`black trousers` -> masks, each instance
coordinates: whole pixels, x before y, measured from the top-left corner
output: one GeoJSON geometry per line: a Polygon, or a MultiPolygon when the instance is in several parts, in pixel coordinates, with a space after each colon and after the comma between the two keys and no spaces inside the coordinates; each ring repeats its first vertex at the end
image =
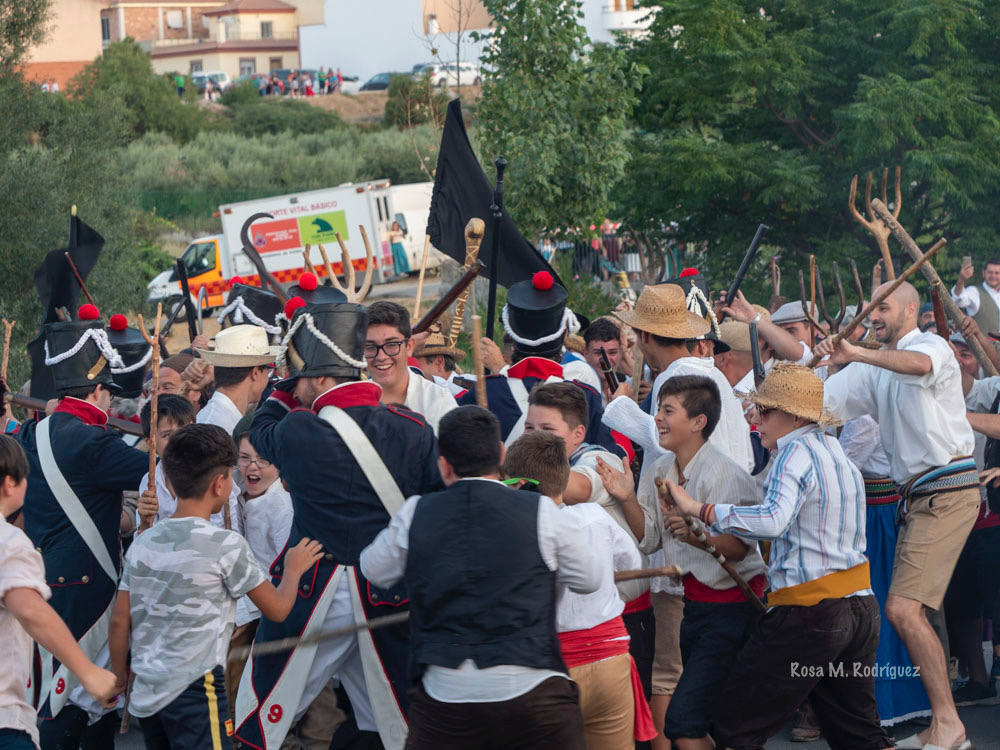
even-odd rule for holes
{"type": "Polygon", "coordinates": [[[151,716],[139,718],[147,750],[186,750],[190,748],[222,749],[233,750],[232,735],[233,731],[225,689],[224,672],[222,666],[216,666],[213,670],[194,681],[174,700],[151,716]]]}
{"type": "Polygon", "coordinates": [[[483,703],[444,703],[431,698],[420,683],[410,691],[409,732],[406,744],[407,750],[511,750],[515,748],[519,750],[585,750],[586,746],[577,685],[567,678],[551,677],[527,693],[508,701],[483,703]]]}
{"type": "Polygon", "coordinates": [[[813,606],[778,606],[761,616],[751,636],[739,654],[716,706],[714,735],[718,746],[742,750],[758,750],[791,719],[799,705],[810,695],[821,730],[832,750],[881,750],[894,746],[880,725],[874,694],[874,663],[879,634],[879,610],[874,596],[862,596],[825,600],[813,606]]]}
{"type": "Polygon", "coordinates": [[[108,713],[93,725],[88,725],[89,718],[87,712],[77,706],[67,703],[59,713],[51,719],[38,722],[40,746],[43,750],[104,750],[113,747],[120,720],[117,712],[108,713]]]}

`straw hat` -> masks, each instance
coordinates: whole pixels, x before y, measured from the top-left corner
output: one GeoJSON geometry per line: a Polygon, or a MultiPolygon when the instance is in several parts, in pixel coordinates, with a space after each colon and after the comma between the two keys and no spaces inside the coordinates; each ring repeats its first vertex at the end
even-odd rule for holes
{"type": "Polygon", "coordinates": [[[465,352],[450,344],[442,333],[440,325],[435,325],[425,342],[422,348],[413,353],[415,357],[434,357],[438,355],[449,355],[458,360],[465,358],[465,352]]]}
{"type": "Polygon", "coordinates": [[[673,284],[647,285],[641,292],[634,311],[626,311],[612,313],[623,323],[636,329],[667,338],[678,339],[695,339],[708,333],[712,326],[703,318],[688,310],[686,296],[681,287],[673,284]]]}
{"type": "Polygon", "coordinates": [[[825,410],[823,406],[824,383],[810,368],[791,364],[778,364],[772,370],[758,388],[746,394],[736,394],[741,398],[747,400],[760,407],[777,409],[825,426],[835,426],[841,423],[839,419],[825,410]]]}
{"type": "Polygon", "coordinates": [[[214,349],[207,350],[201,349],[196,350],[204,360],[214,366],[235,368],[256,366],[273,363],[279,347],[269,345],[267,332],[261,327],[250,324],[240,324],[222,330],[214,337],[214,349]]]}
{"type": "MultiPolygon", "coordinates": [[[[751,342],[748,323],[731,319],[727,319],[719,325],[719,340],[716,344],[715,350],[717,354],[730,350],[741,352],[751,352],[751,342]]],[[[760,305],[751,306],[760,314],[763,320],[770,320],[770,313],[760,305]]]]}

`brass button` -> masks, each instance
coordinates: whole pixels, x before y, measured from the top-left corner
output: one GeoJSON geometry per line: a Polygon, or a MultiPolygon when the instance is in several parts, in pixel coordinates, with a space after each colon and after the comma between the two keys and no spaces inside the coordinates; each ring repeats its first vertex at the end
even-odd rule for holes
{"type": "Polygon", "coordinates": [[[333,556],[332,553],[326,553],[324,556],[327,561],[331,561],[333,560],[333,556]]]}
{"type": "Polygon", "coordinates": [[[83,577],[82,575],[81,581],[84,583],[88,583],[90,579],[89,580],[89,576],[85,575],[83,577]]]}
{"type": "Polygon", "coordinates": [[[393,600],[396,602],[399,602],[400,600],[400,595],[397,594],[393,596],[393,600]]]}
{"type": "Polygon", "coordinates": [[[375,602],[379,600],[379,597],[377,593],[373,592],[372,592],[370,596],[371,601],[375,602]]]}
{"type": "Polygon", "coordinates": [[[42,548],[40,546],[35,548],[37,552],[41,553],[42,552],[42,548]]]}
{"type": "Polygon", "coordinates": [[[307,594],[311,593],[310,592],[310,588],[308,585],[304,585],[301,587],[302,593],[307,594]]]}
{"type": "Polygon", "coordinates": [[[58,584],[59,583],[63,583],[65,582],[65,578],[63,576],[59,576],[57,579],[58,584]]]}

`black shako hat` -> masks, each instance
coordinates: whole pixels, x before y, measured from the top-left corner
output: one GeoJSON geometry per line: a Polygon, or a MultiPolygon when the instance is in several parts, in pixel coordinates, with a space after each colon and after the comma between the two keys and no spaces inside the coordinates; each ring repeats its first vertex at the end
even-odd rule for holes
{"type": "Polygon", "coordinates": [[[688,310],[706,320],[711,326],[709,332],[696,338],[720,342],[718,323],[709,303],[709,290],[704,278],[696,268],[684,268],[677,278],[670,279],[663,283],[680,286],[686,297],[688,310]]]}
{"type": "Polygon", "coordinates": [[[152,349],[139,330],[128,326],[124,315],[116,314],[111,317],[107,332],[109,342],[121,356],[123,367],[115,367],[111,369],[113,381],[122,390],[117,395],[126,398],[136,398],[141,395],[147,364],[151,361],[152,349]]]}
{"type": "Polygon", "coordinates": [[[112,347],[96,307],[88,304],[80,307],[78,320],[45,324],[43,328],[44,336],[44,364],[51,369],[54,387],[58,394],[67,389],[103,385],[111,391],[116,393],[120,389],[113,379],[111,368],[124,366],[119,353],[112,347]]]}
{"type": "Polygon", "coordinates": [[[316,275],[310,272],[305,272],[300,275],[298,283],[290,287],[288,291],[288,297],[299,297],[308,305],[340,303],[348,301],[345,294],[333,286],[320,284],[316,275]]]}
{"type": "Polygon", "coordinates": [[[507,294],[507,303],[500,314],[505,331],[514,341],[518,350],[529,353],[547,353],[560,348],[568,325],[571,334],[580,328],[574,315],[567,307],[568,294],[565,288],[555,283],[552,275],[545,271],[537,271],[531,279],[517,282],[510,287],[507,294]]]}
{"type": "Polygon", "coordinates": [[[278,296],[269,290],[239,282],[232,284],[227,300],[227,304],[219,311],[216,317],[221,327],[243,324],[251,324],[264,328],[270,336],[279,336],[283,333],[280,316],[283,311],[283,306],[278,296]]]}
{"type": "Polygon", "coordinates": [[[368,312],[366,307],[357,303],[340,302],[296,307],[292,312],[289,330],[283,341],[277,364],[288,363],[292,377],[316,377],[325,376],[358,378],[367,365],[363,356],[368,326],[368,312]]]}

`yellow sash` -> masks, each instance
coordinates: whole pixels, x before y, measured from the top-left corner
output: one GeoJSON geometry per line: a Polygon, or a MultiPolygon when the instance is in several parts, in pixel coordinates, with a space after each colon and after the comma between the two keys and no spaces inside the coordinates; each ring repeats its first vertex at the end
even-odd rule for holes
{"type": "Polygon", "coordinates": [[[803,583],[774,591],[768,594],[767,606],[812,606],[827,598],[842,598],[863,589],[871,588],[870,580],[869,563],[865,562],[849,569],[837,571],[803,583]]]}

